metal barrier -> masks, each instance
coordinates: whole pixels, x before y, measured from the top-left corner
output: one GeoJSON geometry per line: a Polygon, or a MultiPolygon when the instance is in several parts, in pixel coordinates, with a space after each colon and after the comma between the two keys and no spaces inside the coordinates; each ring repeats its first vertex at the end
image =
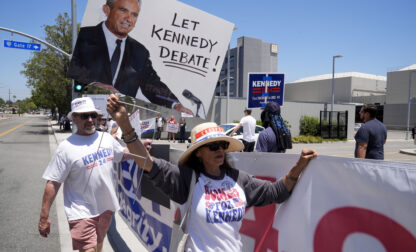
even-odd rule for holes
{"type": "Polygon", "coordinates": [[[347,138],[348,116],[348,111],[320,111],[320,133],[321,137],[326,138],[333,138],[342,139],[347,138]]]}

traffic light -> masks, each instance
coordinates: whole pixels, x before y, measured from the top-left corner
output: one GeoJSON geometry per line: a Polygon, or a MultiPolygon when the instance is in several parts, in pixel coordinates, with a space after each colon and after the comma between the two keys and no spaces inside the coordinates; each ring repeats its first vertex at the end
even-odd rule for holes
{"type": "Polygon", "coordinates": [[[83,90],[83,85],[80,83],[74,83],[74,92],[82,92],[83,90]]]}

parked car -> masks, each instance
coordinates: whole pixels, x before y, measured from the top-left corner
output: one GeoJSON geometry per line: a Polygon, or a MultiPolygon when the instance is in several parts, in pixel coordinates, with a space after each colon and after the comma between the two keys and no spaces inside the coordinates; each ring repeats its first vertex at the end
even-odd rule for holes
{"type": "MultiPolygon", "coordinates": [[[[238,124],[239,123],[229,123],[220,125],[219,126],[223,128],[225,133],[227,136],[231,136],[231,134],[234,129],[238,124]]],[[[232,137],[239,140],[240,139],[242,139],[243,135],[243,127],[240,127],[234,134],[232,137]]],[[[257,140],[260,132],[264,130],[264,127],[257,125],[256,124],[255,133],[255,140],[257,145],[257,140]]],[[[188,141],[188,147],[189,147],[191,142],[191,138],[189,136],[188,141]]]]}
{"type": "MultiPolygon", "coordinates": [[[[226,135],[230,137],[231,133],[238,124],[239,123],[228,123],[230,124],[226,124],[218,125],[224,129],[226,135]]],[[[236,139],[241,139],[243,136],[243,127],[240,127],[237,131],[232,137],[236,139]]],[[[255,132],[255,136],[256,142],[260,132],[264,130],[264,127],[257,125],[256,124],[255,132]]]]}
{"type": "Polygon", "coordinates": [[[354,137],[355,135],[359,129],[362,125],[362,123],[355,123],[354,128],[354,137]]]}

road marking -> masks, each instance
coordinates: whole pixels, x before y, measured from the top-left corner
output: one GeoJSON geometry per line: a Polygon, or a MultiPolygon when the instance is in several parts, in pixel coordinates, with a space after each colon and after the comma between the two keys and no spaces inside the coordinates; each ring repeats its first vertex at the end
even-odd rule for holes
{"type": "Polygon", "coordinates": [[[0,137],[5,135],[23,126],[24,124],[29,122],[33,120],[30,120],[26,122],[19,125],[17,125],[17,126],[2,133],[0,133],[0,137]]]}

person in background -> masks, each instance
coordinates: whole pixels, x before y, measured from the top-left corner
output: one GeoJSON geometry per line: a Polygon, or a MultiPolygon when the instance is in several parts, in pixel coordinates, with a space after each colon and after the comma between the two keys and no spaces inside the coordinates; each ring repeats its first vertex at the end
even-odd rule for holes
{"type": "Polygon", "coordinates": [[[156,133],[155,138],[156,140],[160,140],[162,130],[164,125],[164,121],[163,117],[161,117],[160,113],[157,113],[156,116],[156,133]]]}
{"type": "Polygon", "coordinates": [[[235,132],[237,132],[240,127],[243,126],[243,136],[242,141],[244,145],[244,152],[253,152],[255,144],[255,134],[256,120],[255,118],[251,116],[251,109],[246,108],[244,111],[245,116],[241,119],[239,124],[235,127],[231,134],[232,137],[235,132]]]}
{"type": "Polygon", "coordinates": [[[360,117],[364,123],[358,130],[354,138],[356,142],[355,153],[355,158],[360,158],[373,159],[384,160],[384,145],[386,141],[387,137],[387,130],[385,125],[376,118],[377,111],[377,107],[372,104],[364,104],[360,111],[360,117]]]}
{"type": "MultiPolygon", "coordinates": [[[[169,132],[168,133],[168,141],[170,142],[172,138],[174,144],[175,142],[175,134],[177,133],[169,132]]],[[[169,124],[175,124],[176,126],[177,122],[175,120],[174,115],[171,115],[170,121],[169,119],[167,122],[169,124]]]]}
{"type": "Polygon", "coordinates": [[[66,115],[64,114],[63,114],[60,119],[60,121],[59,119],[60,130],[64,129],[64,127],[66,119],[66,115]]]}
{"type": "Polygon", "coordinates": [[[100,127],[101,131],[103,131],[107,132],[108,128],[107,122],[107,118],[101,118],[100,127]]]}
{"type": "Polygon", "coordinates": [[[98,113],[96,129],[97,131],[101,131],[106,132],[108,128],[106,124],[106,118],[103,118],[103,114],[100,112],[98,113]]]}
{"type": "Polygon", "coordinates": [[[184,116],[183,118],[182,116],[181,121],[179,125],[180,129],[180,143],[185,143],[186,126],[186,122],[184,116]]]}
{"type": "MultiPolygon", "coordinates": [[[[291,139],[286,139],[285,133],[288,131],[285,124],[283,119],[281,117],[281,109],[279,104],[275,102],[269,102],[265,107],[261,114],[261,118],[262,124],[265,129],[260,133],[258,138],[256,147],[256,151],[260,152],[264,152],[285,153],[286,148],[292,148],[286,145],[287,140],[291,142],[291,139]]],[[[290,138],[290,134],[286,137],[290,138]]]]}
{"type": "MultiPolygon", "coordinates": [[[[301,174],[311,160],[317,156],[317,152],[313,150],[303,149],[298,160],[285,176],[275,182],[258,179],[247,173],[230,166],[225,153],[243,150],[244,146],[240,141],[225,135],[223,128],[214,123],[202,123],[193,128],[191,132],[192,145],[179,157],[179,166],[151,156],[136,134],[130,135],[123,138],[132,154],[135,154],[134,159],[138,166],[145,170],[149,178],[175,202],[182,204],[186,203],[189,194],[192,193],[189,216],[187,227],[189,235],[185,245],[185,251],[242,251],[242,244],[239,232],[246,208],[253,206],[263,206],[286,201],[290,196],[301,174]],[[192,178],[196,178],[193,191],[190,192],[192,178]],[[219,196],[219,192],[227,197],[219,196]]],[[[118,97],[112,94],[107,100],[107,110],[117,122],[124,132],[134,132],[127,115],[126,108],[118,102],[118,97]]]]}

